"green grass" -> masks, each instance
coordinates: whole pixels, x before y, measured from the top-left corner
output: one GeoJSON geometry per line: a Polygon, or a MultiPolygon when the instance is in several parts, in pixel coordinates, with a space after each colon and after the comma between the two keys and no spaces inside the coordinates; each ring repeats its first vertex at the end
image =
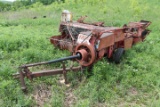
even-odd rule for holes
{"type": "MultiPolygon", "coordinates": [[[[66,3],[54,3],[48,6],[39,6],[35,5],[27,10],[21,10],[14,12],[10,11],[0,13],[0,85],[0,107],[11,106],[17,107],[26,106],[36,106],[36,101],[33,97],[37,86],[43,84],[48,85],[51,95],[46,102],[42,105],[46,107],[51,106],[59,107],[66,106],[66,95],[69,90],[73,90],[69,92],[73,96],[69,99],[73,102],[68,106],[79,107],[86,107],[109,106],[113,107],[117,106],[126,107],[130,106],[135,107],[158,107],[160,103],[160,40],[159,36],[160,32],[160,16],[158,12],[160,4],[158,0],[151,1],[149,0],[123,0],[119,1],[115,0],[102,0],[100,3],[99,0],[87,0],[89,1],[82,0],[78,0],[77,3],[72,0],[67,0],[66,3]],[[86,15],[89,17],[85,20],[90,22],[97,21],[105,21],[105,24],[109,26],[123,26],[123,24],[133,21],[138,21],[142,19],[151,21],[153,23],[148,27],[152,31],[143,43],[137,44],[131,49],[127,50],[120,64],[116,65],[112,63],[108,63],[105,58],[95,64],[93,70],[93,74],[90,78],[86,78],[86,74],[83,74],[81,83],[78,80],[79,74],[69,73],[68,75],[71,85],[70,87],[59,84],[58,80],[61,76],[53,76],[36,78],[32,84],[29,80],[26,80],[29,90],[28,94],[22,93],[19,85],[19,81],[13,79],[12,74],[18,71],[17,67],[22,64],[43,61],[70,55],[68,51],[62,51],[53,47],[50,43],[48,37],[59,34],[58,29],[60,21],[61,13],[63,9],[68,9],[74,14],[74,20],[77,20],[81,16],[86,15]],[[38,19],[31,19],[36,16],[38,19]],[[47,16],[47,18],[42,18],[43,16],[47,16]]],[[[49,66],[43,66],[38,69],[54,68],[61,66],[61,63],[49,66]]]]}

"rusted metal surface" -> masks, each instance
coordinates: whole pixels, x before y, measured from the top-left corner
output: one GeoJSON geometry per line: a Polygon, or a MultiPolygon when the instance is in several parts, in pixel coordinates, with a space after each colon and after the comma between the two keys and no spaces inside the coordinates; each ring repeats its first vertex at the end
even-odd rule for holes
{"type": "MultiPolygon", "coordinates": [[[[59,48],[68,50],[74,52],[74,47],[80,43],[78,42],[77,44],[73,44],[72,38],[70,36],[71,34],[73,38],[74,36],[74,41],[78,41],[80,36],[86,32],[90,32],[90,35],[86,34],[84,34],[88,37],[90,44],[94,45],[98,42],[100,43],[100,47],[98,47],[99,52],[101,49],[108,48],[113,45],[118,47],[114,47],[116,48],[123,47],[127,45],[128,44],[125,44],[125,39],[129,38],[133,38],[133,43],[128,45],[132,45],[144,40],[146,36],[147,35],[148,35],[150,31],[145,29],[150,25],[151,22],[147,21],[141,21],[139,22],[131,22],[123,27],[122,28],[118,27],[110,27],[100,26],[96,26],[93,24],[87,24],[83,22],[61,22],[60,27],[60,31],[63,35],[63,39],[61,39],[63,42],[71,40],[72,41],[65,44],[64,42],[62,46],[61,44],[63,43],[59,42],[59,48]],[[69,31],[65,30],[67,27],[71,29],[69,33],[63,33],[65,32],[69,32],[69,31]],[[117,46],[117,42],[119,45],[119,41],[120,42],[123,42],[123,46],[121,43],[121,46],[117,46]],[[75,32],[77,33],[74,33],[75,32]],[[65,48],[62,48],[63,47],[65,48]],[[67,47],[69,48],[66,48],[67,47]]],[[[52,39],[56,36],[52,36],[51,43],[55,45],[55,47],[58,43],[57,44],[52,42],[52,39]]],[[[126,46],[129,47],[131,46],[126,46]]],[[[126,49],[128,49],[127,47],[126,49]]]]}
{"type": "Polygon", "coordinates": [[[77,71],[81,69],[81,67],[86,67],[91,68],[95,62],[96,62],[104,57],[104,56],[110,59],[113,59],[113,61],[118,62],[120,61],[120,58],[123,53],[123,49],[124,50],[131,48],[135,43],[142,42],[150,32],[151,31],[146,28],[151,24],[151,22],[143,20],[142,20],[138,22],[131,22],[127,24],[126,24],[122,27],[110,27],[104,26],[104,22],[97,22],[89,23],[84,21],[85,17],[87,16],[82,17],[77,20],[77,22],[73,21],[72,20],[72,16],[71,12],[67,11],[63,11],[61,21],[59,28],[60,35],[52,36],[50,39],[51,44],[52,44],[56,47],[63,50],[64,49],[70,51],[73,56],[62,58],[56,60],[30,64],[23,65],[19,67],[19,73],[14,76],[18,78],[19,78],[21,82],[22,89],[26,89],[26,84],[25,86],[24,78],[26,77],[31,80],[34,78],[42,76],[54,75],[58,74],[62,74],[64,75],[65,83],[67,83],[67,75],[66,75],[68,71],[77,71]],[[37,66],[45,64],[55,63],[56,62],[62,62],[63,66],[63,69],[49,70],[37,72],[30,72],[29,67],[37,66]],[[79,63],[80,67],[66,68],[65,63],[62,61],[69,60],[70,60],[73,59],[73,61],[77,61],[79,63]],[[120,56],[115,56],[118,55],[120,56]]]}
{"type": "Polygon", "coordinates": [[[16,77],[18,79],[19,78],[21,85],[21,89],[24,91],[26,91],[27,87],[24,80],[25,77],[31,80],[32,82],[33,78],[35,78],[43,76],[48,76],[52,75],[63,74],[65,79],[65,83],[67,83],[67,75],[66,77],[67,72],[71,71],[76,72],[81,70],[83,68],[80,66],[76,67],[66,68],[64,62],[63,64],[63,69],[57,69],[51,70],[47,70],[36,72],[30,72],[29,70],[25,71],[26,67],[24,68],[20,68],[20,69],[19,73],[13,75],[15,79],[16,77]]]}
{"type": "Polygon", "coordinates": [[[80,53],[81,55],[81,59],[77,59],[77,61],[78,61],[80,65],[85,66],[89,66],[93,64],[96,58],[96,52],[93,46],[89,44],[89,45],[85,43],[81,44],[80,44],[76,47],[75,51],[76,53],[80,53]],[[86,51],[81,51],[81,50],[85,50],[86,51]]]}
{"type": "Polygon", "coordinates": [[[127,38],[124,40],[124,48],[127,49],[131,48],[133,43],[133,38],[131,37],[127,38]]]}

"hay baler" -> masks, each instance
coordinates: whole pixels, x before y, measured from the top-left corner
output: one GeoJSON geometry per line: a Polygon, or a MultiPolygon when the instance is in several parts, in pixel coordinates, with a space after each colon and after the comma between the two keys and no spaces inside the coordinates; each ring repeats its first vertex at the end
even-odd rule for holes
{"type": "Polygon", "coordinates": [[[67,78],[66,73],[69,71],[78,71],[82,70],[83,67],[90,67],[99,60],[103,58],[103,57],[107,57],[108,59],[112,59],[115,63],[119,63],[122,56],[125,50],[130,48],[134,45],[138,43],[143,41],[150,32],[151,31],[146,28],[152,23],[149,21],[142,20],[138,22],[131,22],[127,24],[124,24],[123,27],[110,27],[104,26],[104,22],[98,22],[90,23],[84,22],[84,17],[79,18],[77,21],[72,21],[72,13],[66,10],[62,12],[61,22],[59,28],[60,35],[50,37],[50,42],[56,47],[63,50],[67,50],[71,52],[72,56],[62,58],[54,60],[36,63],[28,64],[23,65],[19,67],[19,72],[16,74],[14,74],[14,77],[19,78],[21,83],[22,89],[22,90],[26,91],[26,87],[24,79],[26,77],[30,79],[31,80],[34,78],[42,76],[54,75],[59,74],[64,74],[65,83],[67,83],[67,78]],[[31,72],[29,68],[35,66],[46,64],[56,63],[56,62],[63,62],[63,67],[64,68],[58,69],[41,71],[37,72],[31,72]],[[79,63],[79,66],[75,67],[72,66],[67,68],[64,62],[66,60],[71,60],[75,61],[79,63]]]}

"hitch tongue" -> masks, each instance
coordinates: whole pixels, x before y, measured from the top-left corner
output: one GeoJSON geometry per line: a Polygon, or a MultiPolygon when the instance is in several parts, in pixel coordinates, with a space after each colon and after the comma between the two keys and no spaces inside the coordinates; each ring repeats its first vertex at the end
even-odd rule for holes
{"type": "Polygon", "coordinates": [[[81,70],[82,67],[81,66],[75,67],[66,68],[65,63],[62,61],[74,59],[79,59],[81,58],[81,54],[80,53],[76,53],[78,54],[71,56],[58,59],[49,61],[42,62],[30,64],[23,65],[19,67],[19,72],[18,72],[15,74],[13,74],[14,79],[15,78],[19,78],[21,84],[21,88],[25,93],[27,90],[27,89],[24,78],[26,77],[31,80],[34,78],[44,76],[48,76],[53,75],[62,74],[64,75],[65,83],[67,83],[67,71],[73,71],[75,72],[81,70]],[[47,64],[55,63],[58,62],[62,62],[63,66],[63,68],[59,69],[47,70],[36,72],[31,72],[29,69],[29,67],[37,66],[47,64]]]}

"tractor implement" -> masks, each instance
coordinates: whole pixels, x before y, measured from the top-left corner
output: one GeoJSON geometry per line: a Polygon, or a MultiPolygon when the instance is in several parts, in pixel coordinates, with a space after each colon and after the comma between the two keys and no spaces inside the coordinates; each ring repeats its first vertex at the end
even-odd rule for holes
{"type": "Polygon", "coordinates": [[[62,50],[67,50],[73,55],[71,56],[49,61],[30,64],[26,64],[19,67],[19,70],[17,74],[14,74],[14,77],[20,79],[22,90],[26,90],[25,80],[24,79],[25,77],[31,80],[34,78],[42,76],[47,76],[51,75],[62,74],[64,75],[65,83],[67,83],[67,78],[66,73],[69,71],[78,71],[82,70],[83,67],[86,67],[91,68],[94,64],[95,63],[100,60],[104,57],[106,57],[116,63],[120,63],[120,61],[121,57],[126,50],[132,48],[132,46],[140,42],[143,42],[147,36],[150,32],[151,31],[146,28],[152,23],[150,21],[142,20],[138,22],[131,22],[127,24],[124,24],[123,27],[108,27],[104,25],[104,22],[99,22],[89,23],[84,21],[86,17],[82,17],[80,18],[76,21],[72,21],[72,14],[69,10],[64,10],[62,14],[61,20],[59,28],[60,35],[55,35],[50,37],[50,42],[56,47],[62,50]],[[29,68],[32,67],[47,64],[55,63],[58,62],[62,62],[63,67],[60,69],[48,70],[36,72],[31,72],[29,68]],[[79,67],[66,67],[64,61],[66,60],[70,60],[75,61],[79,63],[79,67]]]}

